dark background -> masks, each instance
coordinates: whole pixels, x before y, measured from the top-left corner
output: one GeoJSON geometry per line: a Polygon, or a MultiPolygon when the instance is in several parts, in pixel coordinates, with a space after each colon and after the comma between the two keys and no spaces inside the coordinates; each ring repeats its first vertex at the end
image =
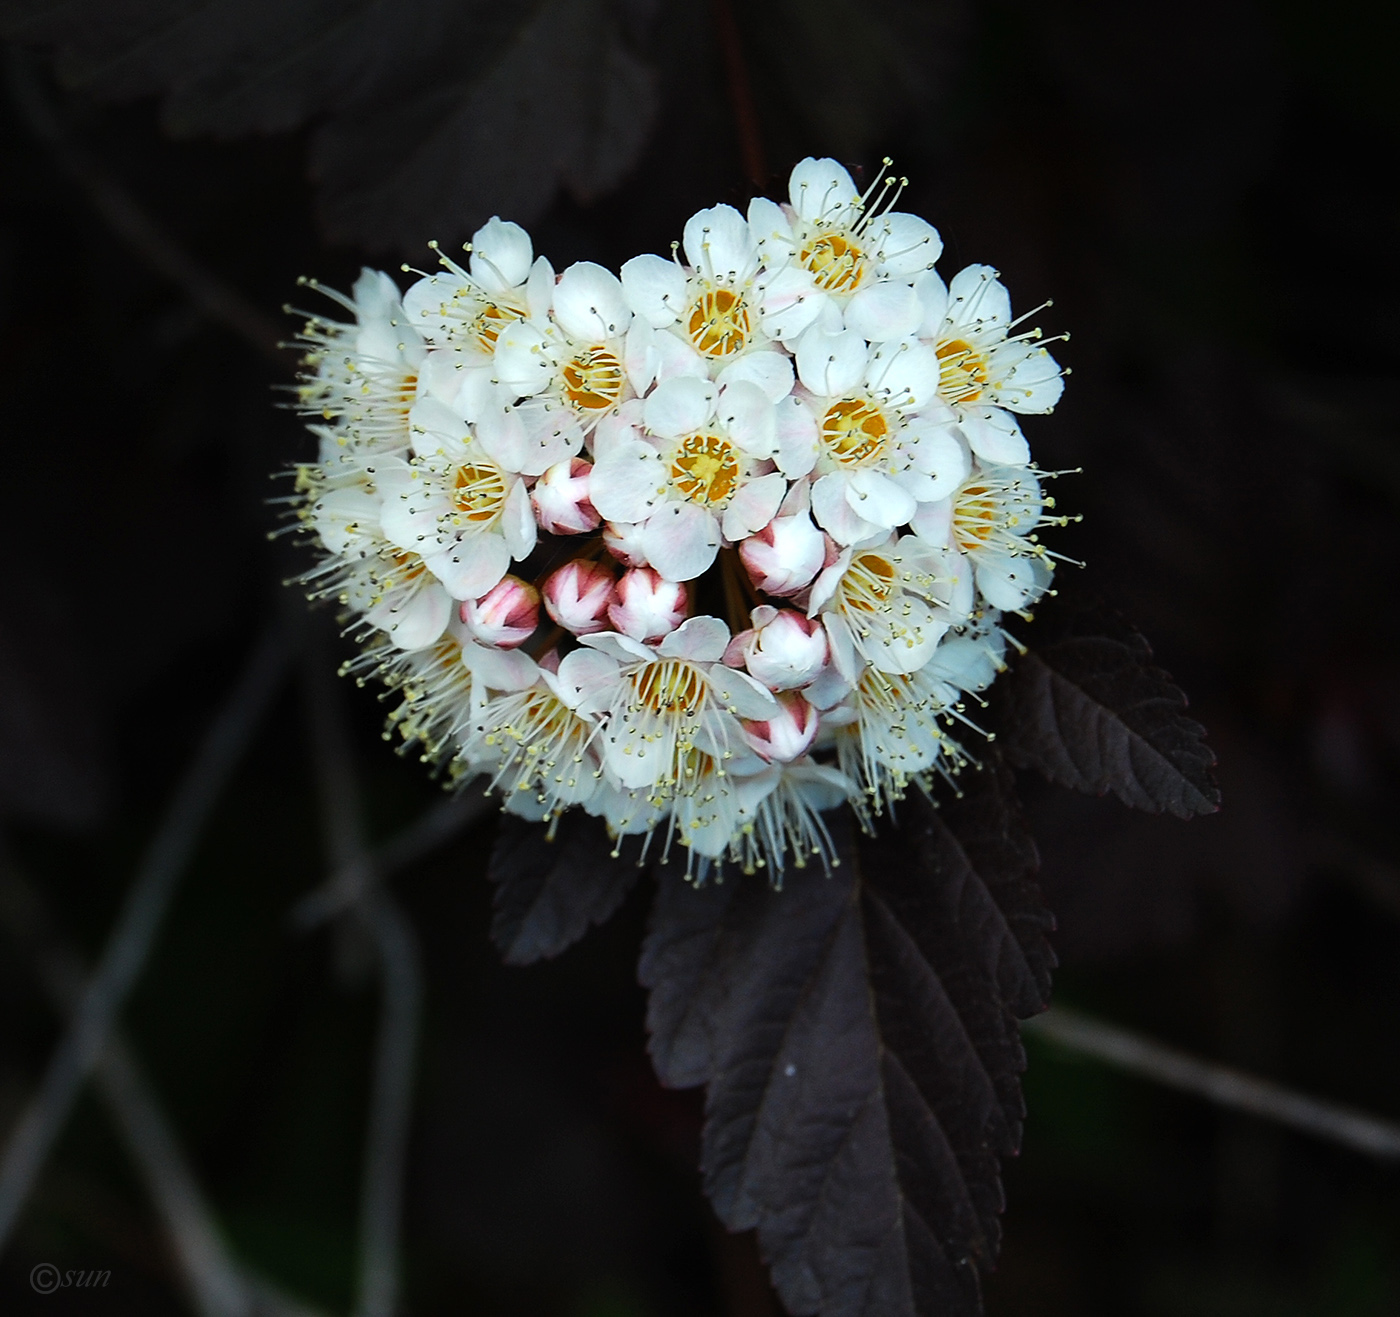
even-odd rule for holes
{"type": "MultiPolygon", "coordinates": [[[[806,152],[876,167],[887,153],[912,180],[903,202],[943,231],[945,275],[974,260],[996,264],[1022,310],[1055,297],[1040,317],[1073,373],[1057,414],[1026,425],[1042,466],[1085,469],[1057,483],[1061,508],[1085,514],[1055,545],[1087,561],[1080,578],[1140,624],[1210,730],[1226,805],[1216,817],[1185,824],[1027,784],[1059,934],[1059,1000],[1197,1052],[1383,1115],[1400,1116],[1400,900],[1397,364],[1400,10],[1363,1],[933,6],[755,3],[736,14],[759,134],[740,132],[718,9],[657,3],[621,12],[626,47],[656,73],[655,117],[637,111],[618,187],[553,186],[557,166],[523,130],[507,195],[554,200],[523,219],[555,266],[664,250],[695,207],[750,196],[744,162],[761,146],[772,195],[806,152]]],[[[272,317],[304,273],[345,289],[362,261],[429,263],[399,220],[347,219],[325,165],[324,112],[281,132],[178,135],[157,85],[62,87],[50,77],[55,18],[13,55],[0,117],[0,789],[7,864],[25,873],[66,935],[95,955],[163,805],[299,561],[274,528],[268,474],[311,448],[272,388],[291,368],[256,352],[157,267],[177,249],[272,317]],[[143,246],[113,227],[110,186],[135,200],[160,233],[143,246]]],[[[488,943],[490,817],[395,881],[423,944],[429,994],[405,1224],[408,1311],[610,1317],[770,1313],[751,1242],[724,1236],[699,1194],[697,1095],[662,1092],[650,1076],[634,969],[643,898],[554,964],[505,970],[488,943]]],[[[350,935],[291,931],[287,912],[325,876],[300,693],[288,687],[221,803],[125,1019],[239,1255],[309,1301],[344,1310],[353,1272],[357,1183],[377,995],[350,935]]],[[[986,1302],[995,1317],[1368,1317],[1400,1311],[1400,1172],[1114,1073],[1031,1040],[1024,1155],[1008,1169],[1004,1253],[986,1302]]],[[[3,1312],[183,1312],[159,1224],[95,1100],[83,1100],[0,1267],[3,1312]],[[113,1271],[104,1292],[35,1297],[26,1280],[35,1261],[113,1271]]],[[[0,1130],[31,1092],[57,1030],[24,957],[0,941],[0,1130]]],[[[438,788],[379,739],[381,704],[347,684],[374,837],[385,837],[435,802],[438,788]]],[[[464,193],[450,223],[415,235],[459,239],[495,207],[464,193]]],[[[42,5],[0,7],[6,32],[42,5]]],[[[384,143],[354,164],[373,183],[384,143]]]]}

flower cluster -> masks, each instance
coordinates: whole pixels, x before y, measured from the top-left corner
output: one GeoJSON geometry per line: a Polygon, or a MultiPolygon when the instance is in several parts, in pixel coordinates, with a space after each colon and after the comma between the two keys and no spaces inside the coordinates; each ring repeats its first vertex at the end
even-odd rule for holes
{"type": "Polygon", "coordinates": [[[780,876],[785,863],[833,859],[821,812],[849,800],[867,820],[934,775],[955,775],[968,757],[951,731],[1003,664],[1002,613],[1025,612],[1048,587],[1054,562],[1037,531],[1056,522],[1017,417],[1054,408],[1064,374],[1033,329],[1022,329],[995,269],[971,265],[945,282],[935,268],[943,246],[933,226],[899,209],[893,178],[862,193],[835,161],[806,159],[793,170],[786,205],[758,197],[744,214],[724,204],[694,214],[670,257],[638,255],[616,273],[583,261],[557,274],[520,226],[494,218],[475,235],[465,266],[447,258],[402,293],[390,276],[366,270],[342,303],[349,319],[310,318],[299,402],[320,445],[317,459],[296,468],[295,516],[321,551],[304,584],[343,605],[363,648],[349,669],[384,681],[400,698],[389,725],[458,780],[485,774],[509,811],[550,821],[572,805],[604,818],[614,838],[637,833],[689,848],[692,873],[724,859],[780,876]]]}

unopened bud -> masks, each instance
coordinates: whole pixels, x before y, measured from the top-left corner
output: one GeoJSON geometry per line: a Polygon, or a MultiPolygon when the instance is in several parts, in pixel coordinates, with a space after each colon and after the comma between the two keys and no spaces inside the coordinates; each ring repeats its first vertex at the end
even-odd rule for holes
{"type": "Polygon", "coordinates": [[[535,631],[539,623],[540,594],[532,584],[508,574],[493,589],[480,599],[461,603],[460,616],[474,637],[483,644],[503,649],[512,649],[524,643],[535,631]]]}
{"type": "Polygon", "coordinates": [[[763,607],[753,610],[754,628],[733,639],[724,660],[736,667],[741,663],[756,680],[773,691],[793,690],[808,685],[820,675],[828,659],[828,645],[825,631],[820,621],[808,618],[793,610],[763,607]]]}
{"type": "Polygon", "coordinates": [[[780,516],[739,545],[740,556],[752,581],[759,590],[776,597],[788,597],[798,594],[810,584],[822,567],[826,550],[825,539],[806,511],[790,516],[780,516]]]}
{"type": "Polygon", "coordinates": [[[582,458],[574,457],[557,463],[549,468],[540,476],[531,493],[531,499],[540,528],[548,533],[563,535],[588,533],[599,526],[601,519],[589,500],[589,480],[592,469],[591,464],[582,458]]]}
{"type": "Polygon", "coordinates": [[[615,583],[612,569],[604,564],[577,558],[560,567],[547,578],[543,587],[543,601],[548,614],[556,623],[575,635],[582,636],[609,629],[608,611],[615,598],[615,583]]]}
{"type": "Polygon", "coordinates": [[[768,761],[789,762],[806,753],[815,739],[819,725],[819,713],[803,696],[795,692],[786,692],[777,696],[778,712],[767,721],[744,720],[742,725],[747,742],[754,751],[768,761]]]}
{"type": "Polygon", "coordinates": [[[635,640],[652,643],[676,629],[685,618],[688,605],[688,592],[685,584],[666,581],[654,569],[642,567],[628,570],[616,585],[616,599],[608,608],[608,617],[616,629],[635,640]]]}
{"type": "Polygon", "coordinates": [[[605,546],[614,557],[628,567],[646,567],[650,564],[640,546],[640,535],[643,528],[641,524],[606,522],[603,527],[602,535],[605,546]]]}

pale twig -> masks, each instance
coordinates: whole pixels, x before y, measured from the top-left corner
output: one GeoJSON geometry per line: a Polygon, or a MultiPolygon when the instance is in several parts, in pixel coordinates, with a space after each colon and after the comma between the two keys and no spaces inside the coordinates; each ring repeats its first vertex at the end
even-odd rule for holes
{"type": "Polygon", "coordinates": [[[304,928],[312,928],[341,913],[373,889],[366,882],[382,880],[424,858],[478,819],[491,807],[490,797],[471,788],[479,779],[474,779],[436,803],[372,853],[369,865],[352,866],[336,871],[330,879],[303,898],[292,911],[292,922],[304,928]]]}
{"type": "Polygon", "coordinates": [[[13,46],[8,53],[11,96],[32,133],[50,147],[61,167],[87,195],[90,203],[115,234],[147,261],[155,270],[180,288],[197,309],[285,368],[288,359],[280,347],[280,326],[220,278],[205,268],[148,214],[132,194],[71,139],[38,73],[35,57],[13,46]]]}
{"type": "Polygon", "coordinates": [[[143,966],[180,877],[188,863],[208,815],[280,684],[288,658],[288,644],[281,628],[274,628],[260,641],[249,664],[199,748],[143,860],[96,969],[35,1093],[12,1133],[0,1165],[0,1250],[8,1239],[36,1177],[90,1072],[106,1046],[116,1017],[143,966]]]}
{"type": "Polygon", "coordinates": [[[403,1185],[412,1112],[415,1057],[423,988],[418,949],[411,926],[389,894],[375,887],[372,858],[368,850],[341,693],[334,679],[328,656],[313,645],[307,647],[305,667],[310,738],[318,785],[327,853],[334,871],[353,884],[358,896],[353,908],[376,945],[383,979],[383,1000],[376,1049],[363,1171],[360,1229],[360,1271],[355,1311],[357,1317],[391,1317],[398,1305],[400,1228],[403,1185]]]}
{"type": "Polygon", "coordinates": [[[1160,1083],[1200,1096],[1223,1106],[1284,1124],[1297,1130],[1384,1160],[1400,1159],[1400,1124],[1315,1098],[1255,1076],[1184,1053],[1136,1033],[1057,1006],[1046,1013],[1024,1021],[1022,1028],[1068,1049],[1160,1083]]]}

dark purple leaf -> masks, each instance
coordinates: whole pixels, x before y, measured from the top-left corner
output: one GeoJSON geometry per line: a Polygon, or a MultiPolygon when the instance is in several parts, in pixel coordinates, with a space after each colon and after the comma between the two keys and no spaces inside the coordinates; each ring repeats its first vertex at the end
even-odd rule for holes
{"type": "Polygon", "coordinates": [[[839,868],[797,871],[778,892],[752,877],[734,877],[696,890],[664,870],[639,975],[652,992],[648,1014],[653,1059],[664,1084],[708,1084],[702,1169],[718,1215],[731,1230],[756,1228],[777,1289],[791,1312],[836,1317],[957,1317],[979,1311],[979,1271],[996,1257],[1002,1201],[998,1161],[1018,1148],[1022,1110],[1018,1077],[1025,1065],[1015,1020],[1045,1006],[1053,957],[1044,937],[1051,925],[1031,878],[1037,860],[1004,771],[994,764],[968,778],[966,797],[940,811],[919,796],[902,807],[901,825],[859,842],[843,828],[839,868]]]}
{"type": "Polygon", "coordinates": [[[574,809],[561,817],[551,841],[547,825],[503,814],[487,875],[496,884],[495,909],[491,935],[507,964],[524,965],[559,954],[585,934],[591,926],[606,921],[616,911],[642,872],[636,861],[612,854],[613,846],[601,821],[574,809]]]}
{"type": "Polygon", "coordinates": [[[1029,652],[1013,660],[1011,672],[996,684],[997,723],[1002,751],[1011,765],[1035,769],[1056,784],[1096,794],[1111,791],[1127,805],[1151,812],[1169,812],[1184,819],[1217,810],[1220,796],[1210,771],[1216,757],[1203,740],[1204,728],[1186,715],[1187,697],[1152,660],[1152,651],[1143,636],[1107,607],[1094,605],[1049,612],[1037,625],[1029,652]]]}

